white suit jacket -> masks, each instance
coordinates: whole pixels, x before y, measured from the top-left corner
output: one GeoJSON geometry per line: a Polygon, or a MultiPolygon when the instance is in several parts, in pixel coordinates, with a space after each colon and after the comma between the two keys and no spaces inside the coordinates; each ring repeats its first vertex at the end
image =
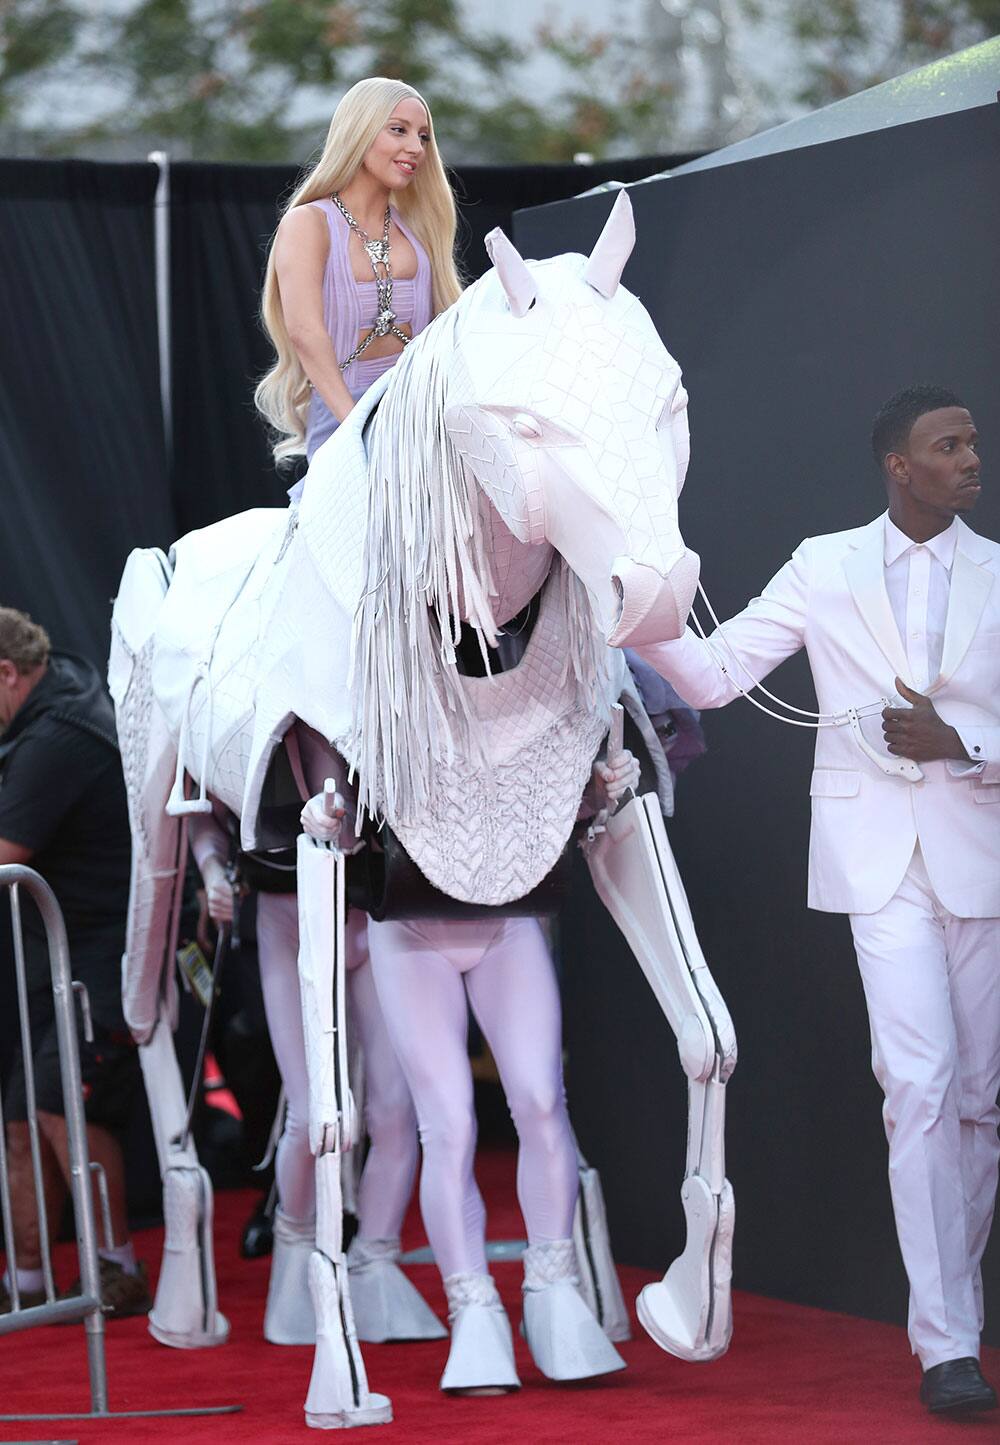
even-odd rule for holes
{"type": "MultiPolygon", "coordinates": [[[[917,783],[883,774],[858,745],[847,726],[818,729],[811,786],[812,816],[809,863],[809,906],[822,911],[872,913],[883,907],[898,888],[918,841],[939,902],[958,917],[1000,917],[1000,547],[959,522],[940,672],[927,691],[942,719],[959,729],[972,759],[985,765],[976,774],[940,761],[920,765],[925,779],[917,783]]],[[[750,689],[728,648],[758,681],[800,648],[806,647],[821,713],[835,714],[894,695],[896,675],[911,686],[906,653],[891,608],[884,580],[884,523],[882,515],[868,526],[805,540],[757,598],[744,610],[713,634],[714,647],[742,688],[750,689]]],[[[740,695],[704,643],[689,629],[680,640],[636,648],[696,708],[720,707],[740,695]]],[[[864,723],[865,738],[878,750],[885,751],[879,715],[864,723]]]]}

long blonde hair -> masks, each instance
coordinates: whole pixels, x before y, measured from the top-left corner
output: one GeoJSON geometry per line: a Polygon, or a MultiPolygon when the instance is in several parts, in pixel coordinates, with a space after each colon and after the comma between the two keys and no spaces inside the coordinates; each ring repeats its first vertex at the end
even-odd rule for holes
{"type": "MultiPolygon", "coordinates": [[[[432,311],[435,316],[459,298],[462,288],[454,258],[457,217],[455,202],[435,140],[429,106],[416,89],[398,80],[372,76],[355,84],[342,98],[333,115],[323,151],[317,163],[306,173],[284,208],[282,213],[345,188],[358,171],[369,148],[402,100],[411,98],[421,102],[427,114],[430,137],[423,163],[408,186],[393,201],[429,256],[432,276],[432,311]]],[[[276,362],[256,386],[255,404],[278,435],[273,451],[279,463],[303,452],[310,385],[286,328],[275,269],[272,237],[262,296],[262,321],[276,351],[276,362]]]]}

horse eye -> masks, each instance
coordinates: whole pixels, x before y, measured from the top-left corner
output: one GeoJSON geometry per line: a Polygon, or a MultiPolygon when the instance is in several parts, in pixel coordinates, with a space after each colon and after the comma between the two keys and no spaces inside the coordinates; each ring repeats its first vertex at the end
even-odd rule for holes
{"type": "Polygon", "coordinates": [[[518,413],[512,420],[513,429],[524,439],[533,440],[540,438],[541,434],[541,428],[535,419],[526,413],[518,413]]]}

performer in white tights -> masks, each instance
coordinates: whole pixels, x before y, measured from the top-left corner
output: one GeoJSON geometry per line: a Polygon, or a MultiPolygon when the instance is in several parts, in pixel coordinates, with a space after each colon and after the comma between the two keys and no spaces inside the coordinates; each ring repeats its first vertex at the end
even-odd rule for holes
{"type": "Polygon", "coordinates": [[[444,1278],[486,1274],[485,1210],[471,1169],[476,1141],[473,1086],[466,1041],[469,1006],[494,1056],[519,1140],[517,1183],[518,1197],[531,1246],[555,1245],[571,1237],[578,1182],[577,1152],[568,1120],[562,1072],[561,1009],[553,962],[536,918],[504,918],[484,921],[436,920],[370,922],[371,971],[389,1034],[415,1101],[424,1157],[420,1196],[428,1237],[444,1278]]]}
{"type": "MultiPolygon", "coordinates": [[[[368,930],[372,972],[383,1016],[415,1103],[423,1152],[421,1206],[425,1227],[445,1284],[453,1341],[440,1387],[460,1393],[490,1393],[518,1388],[510,1328],[485,1258],[485,1208],[473,1175],[476,1127],[467,1039],[469,1006],[492,1050],[519,1138],[517,1190],[528,1238],[524,1261],[524,1333],[537,1366],[553,1380],[591,1378],[625,1366],[580,1295],[572,1231],[579,1181],[577,1153],[568,1118],[563,1080],[561,1006],[551,955],[536,918],[491,918],[480,920],[371,920],[368,930]]],[[[624,751],[595,766],[597,786],[611,804],[638,781],[638,764],[624,751]]],[[[340,819],[326,815],[324,796],[316,795],[303,810],[301,822],[309,835],[334,842],[339,835],[340,819]]]]}
{"type": "MultiPolygon", "coordinates": [[[[364,916],[352,910],[348,920],[348,948],[351,961],[348,982],[351,1023],[363,1051],[365,1072],[365,1117],[370,1143],[359,1191],[360,1240],[372,1242],[398,1241],[400,1225],[412,1192],[419,1152],[413,1104],[380,1010],[367,953],[364,916]]],[[[296,894],[258,894],[257,935],[264,1002],[273,1045],[286,1096],[285,1126],[277,1148],[275,1166],[282,1212],[291,1219],[311,1222],[315,1213],[315,1160],[308,1143],[308,1089],[297,964],[298,922],[296,894]]]]}
{"type": "MultiPolygon", "coordinates": [[[[437,1318],[397,1268],[402,1222],[411,1197],[418,1158],[416,1119],[411,1098],[378,1004],[368,956],[364,915],[351,911],[348,920],[348,991],[351,1025],[363,1050],[365,1074],[364,1109],[370,1144],[358,1192],[359,1230],[349,1252],[356,1325],[362,1341],[442,1337],[444,1332],[437,1318]]],[[[275,1223],[275,1250],[264,1325],[265,1337],[273,1343],[312,1343],[316,1329],[304,1273],[315,1235],[315,1160],[308,1137],[308,1086],[298,970],[298,913],[295,893],[257,893],[257,942],[262,991],[270,1036],[285,1093],[286,1116],[274,1163],[279,1203],[275,1223]]],[[[211,814],[190,819],[191,846],[205,884],[209,913],[216,924],[232,922],[233,889],[225,868],[230,846],[228,834],[211,814]]]]}

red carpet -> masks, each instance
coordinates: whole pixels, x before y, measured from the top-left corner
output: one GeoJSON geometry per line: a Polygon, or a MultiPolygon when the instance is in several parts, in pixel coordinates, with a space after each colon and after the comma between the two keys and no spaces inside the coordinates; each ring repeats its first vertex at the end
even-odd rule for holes
{"type": "MultiPolygon", "coordinates": [[[[1000,1433],[996,1417],[961,1425],[930,1419],[916,1401],[917,1373],[903,1330],[737,1293],[734,1343],[725,1358],[709,1366],[689,1366],[662,1353],[636,1324],[634,1341],[621,1347],[629,1368],[602,1385],[558,1387],[540,1378],[518,1338],[517,1357],[523,1388],[517,1396],[457,1401],[441,1396],[436,1386],[446,1355],[446,1342],[364,1347],[370,1385],[393,1398],[395,1424],[351,1435],[354,1440],[392,1439],[450,1445],[627,1445],[669,1441],[684,1445],[915,1445],[948,1440],[995,1441],[1000,1433]]],[[[260,1336],[268,1263],[239,1259],[236,1243],[252,1197],[240,1191],[217,1197],[217,1261],[221,1305],[233,1324],[230,1342],[217,1350],[185,1353],[154,1344],[141,1319],[109,1324],[107,1354],[111,1408],[121,1410],[240,1402],[246,1407],[239,1416],[0,1425],[1,1441],[160,1442],[292,1442],[323,1438],[304,1426],[302,1409],[311,1363],[311,1349],[267,1346],[260,1336]]],[[[0,1412],[86,1409],[88,1401],[82,1328],[51,1327],[0,1340],[0,1412]]],[[[489,1207],[491,1239],[518,1238],[523,1232],[513,1193],[513,1160],[506,1154],[484,1155],[477,1170],[489,1207]]],[[[515,1326],[518,1319],[520,1265],[493,1266],[515,1326]]],[[[435,1268],[414,1266],[412,1278],[442,1315],[444,1302],[435,1268]]],[[[139,1251],[151,1265],[158,1259],[159,1232],[138,1236],[139,1251]]],[[[629,1302],[649,1274],[632,1268],[621,1271],[629,1302]]],[[[56,1258],[62,1284],[74,1274],[73,1251],[62,1246],[56,1258]]],[[[414,1211],[404,1240],[408,1248],[425,1242],[414,1211]]],[[[994,1380],[1000,1380],[1000,1350],[985,1351],[984,1366],[994,1380]]]]}

